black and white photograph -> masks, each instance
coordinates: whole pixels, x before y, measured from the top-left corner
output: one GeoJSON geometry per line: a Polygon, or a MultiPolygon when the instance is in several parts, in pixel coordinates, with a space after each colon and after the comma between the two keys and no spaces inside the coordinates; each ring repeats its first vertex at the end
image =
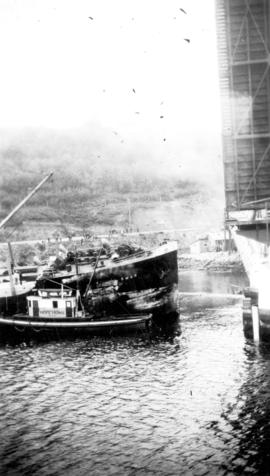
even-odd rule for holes
{"type": "Polygon", "coordinates": [[[0,430],[0,476],[270,476],[270,4],[267,0],[0,0],[0,430]]]}

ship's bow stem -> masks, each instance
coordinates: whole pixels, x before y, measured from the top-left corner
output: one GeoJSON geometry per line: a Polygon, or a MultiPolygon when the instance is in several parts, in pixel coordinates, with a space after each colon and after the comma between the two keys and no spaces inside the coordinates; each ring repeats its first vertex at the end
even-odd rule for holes
{"type": "Polygon", "coordinates": [[[258,328],[259,338],[264,339],[270,339],[270,253],[269,230],[269,223],[268,210],[252,210],[252,220],[248,220],[248,214],[245,210],[245,220],[238,220],[231,228],[232,234],[249,279],[249,287],[244,289],[243,314],[243,323],[245,336],[254,338],[257,331],[256,317],[258,312],[258,328]]]}

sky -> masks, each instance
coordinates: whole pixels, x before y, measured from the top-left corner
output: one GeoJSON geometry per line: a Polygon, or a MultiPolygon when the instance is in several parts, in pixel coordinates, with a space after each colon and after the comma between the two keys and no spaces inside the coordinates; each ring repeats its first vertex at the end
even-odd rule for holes
{"type": "Polygon", "coordinates": [[[205,160],[210,169],[220,151],[220,106],[218,82],[214,0],[16,0],[0,0],[0,53],[1,61],[0,90],[0,128],[18,129],[27,127],[63,130],[81,130],[90,136],[99,128],[109,132],[105,139],[124,154],[127,150],[145,148],[152,156],[157,155],[160,161],[166,162],[170,156],[175,163],[181,155],[183,170],[194,166],[198,160],[205,160]]]}

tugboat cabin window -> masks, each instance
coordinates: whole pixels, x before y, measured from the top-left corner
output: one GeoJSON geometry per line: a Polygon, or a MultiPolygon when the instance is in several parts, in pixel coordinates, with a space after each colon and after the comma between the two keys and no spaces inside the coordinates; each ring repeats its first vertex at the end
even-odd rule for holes
{"type": "Polygon", "coordinates": [[[71,307],[71,302],[69,301],[66,302],[66,307],[71,307]]]}
{"type": "Polygon", "coordinates": [[[30,299],[28,302],[29,308],[30,308],[32,303],[31,303],[30,299]]]}
{"type": "Polygon", "coordinates": [[[53,303],[53,308],[58,308],[58,302],[56,301],[51,302],[53,303]]]}

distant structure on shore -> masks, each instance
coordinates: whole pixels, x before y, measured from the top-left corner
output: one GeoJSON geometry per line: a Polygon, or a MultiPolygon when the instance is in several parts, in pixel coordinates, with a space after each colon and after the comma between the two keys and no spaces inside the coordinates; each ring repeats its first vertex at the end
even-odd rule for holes
{"type": "Polygon", "coordinates": [[[198,254],[206,252],[234,251],[236,250],[234,242],[227,230],[225,231],[214,232],[204,235],[200,236],[199,238],[190,245],[190,254],[198,254]]]}

